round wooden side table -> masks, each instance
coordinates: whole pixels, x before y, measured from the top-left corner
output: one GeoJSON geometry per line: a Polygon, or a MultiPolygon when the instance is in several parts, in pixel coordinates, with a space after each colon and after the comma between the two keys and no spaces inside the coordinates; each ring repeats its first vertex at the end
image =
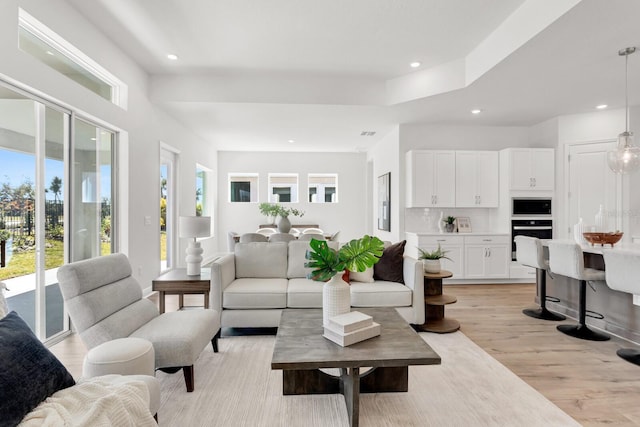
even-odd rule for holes
{"type": "Polygon", "coordinates": [[[439,333],[449,333],[457,331],[460,327],[460,323],[454,319],[445,317],[445,305],[457,302],[457,298],[455,296],[443,294],[442,289],[442,280],[453,276],[452,272],[446,270],[442,270],[438,273],[424,273],[424,291],[425,313],[425,323],[421,325],[414,325],[415,329],[419,331],[439,333]]]}

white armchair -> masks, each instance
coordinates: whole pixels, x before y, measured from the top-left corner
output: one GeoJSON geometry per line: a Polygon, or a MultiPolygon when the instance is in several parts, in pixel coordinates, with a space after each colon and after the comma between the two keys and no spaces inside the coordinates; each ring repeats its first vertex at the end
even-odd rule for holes
{"type": "Polygon", "coordinates": [[[90,349],[117,338],[134,337],[146,339],[152,343],[155,351],[155,368],[170,373],[183,369],[187,391],[191,392],[194,388],[193,364],[206,345],[211,341],[214,352],[218,352],[217,341],[220,335],[220,312],[211,309],[180,311],[160,314],[155,304],[142,296],[141,287],[133,277],[129,261],[124,254],[113,254],[67,264],[59,268],[57,275],[61,291],[70,316],[84,343],[90,349]]]}

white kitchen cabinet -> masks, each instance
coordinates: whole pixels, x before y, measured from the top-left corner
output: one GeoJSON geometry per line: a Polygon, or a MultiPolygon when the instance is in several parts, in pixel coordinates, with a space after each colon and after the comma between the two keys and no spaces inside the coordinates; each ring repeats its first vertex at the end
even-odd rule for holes
{"type": "Polygon", "coordinates": [[[499,207],[499,153],[495,151],[456,151],[456,207],[499,207]]]}
{"type": "Polygon", "coordinates": [[[497,236],[487,235],[485,236],[471,236],[465,237],[464,254],[465,265],[464,276],[467,279],[508,278],[511,250],[508,236],[497,236]]]}
{"type": "Polygon", "coordinates": [[[412,150],[406,153],[406,180],[407,186],[406,207],[455,207],[455,151],[412,150]]]}
{"type": "Polygon", "coordinates": [[[550,148],[509,148],[509,164],[510,190],[533,190],[554,191],[554,186],[555,162],[554,149],[550,148]]]}

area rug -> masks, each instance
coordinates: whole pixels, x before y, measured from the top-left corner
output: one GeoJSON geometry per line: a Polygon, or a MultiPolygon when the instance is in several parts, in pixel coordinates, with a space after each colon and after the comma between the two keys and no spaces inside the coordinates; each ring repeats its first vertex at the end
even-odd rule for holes
{"type": "MultiPolygon", "coordinates": [[[[476,345],[461,332],[444,335],[421,333],[421,337],[442,357],[442,365],[409,367],[409,391],[405,393],[361,394],[360,419],[361,426],[560,426],[580,426],[577,422],[476,345]]],[[[340,395],[282,396],[282,372],[271,370],[270,365],[275,336],[234,336],[220,339],[220,353],[214,354],[210,347],[202,353],[195,366],[195,392],[186,393],[183,376],[179,373],[172,375],[157,372],[162,388],[162,403],[158,415],[161,426],[349,426],[344,398],[340,395]]]]}

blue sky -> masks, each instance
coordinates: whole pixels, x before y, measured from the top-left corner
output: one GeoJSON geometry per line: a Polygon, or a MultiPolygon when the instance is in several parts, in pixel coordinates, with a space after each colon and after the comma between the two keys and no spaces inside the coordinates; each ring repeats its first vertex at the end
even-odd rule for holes
{"type": "MultiPolygon", "coordinates": [[[[35,184],[35,158],[33,155],[12,151],[0,149],[0,183],[8,182],[13,187],[18,186],[28,180],[35,184]]],[[[46,159],[45,164],[45,182],[48,190],[53,178],[57,176],[63,179],[63,192],[65,188],[63,162],[52,159],[46,159]]],[[[109,169],[103,167],[101,171],[102,185],[102,197],[110,197],[110,193],[111,179],[109,169]]],[[[50,191],[46,193],[46,199],[54,199],[54,194],[50,191]]]]}

